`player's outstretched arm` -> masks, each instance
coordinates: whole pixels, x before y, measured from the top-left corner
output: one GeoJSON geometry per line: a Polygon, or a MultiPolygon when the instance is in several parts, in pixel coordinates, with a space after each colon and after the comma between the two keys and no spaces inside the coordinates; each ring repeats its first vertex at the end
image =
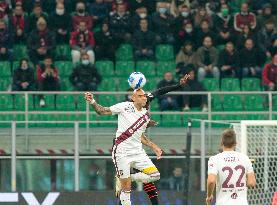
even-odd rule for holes
{"type": "Polygon", "coordinates": [[[163,95],[169,92],[177,90],[186,84],[189,79],[190,79],[190,75],[188,74],[185,75],[185,76],[181,78],[178,84],[170,86],[166,86],[153,91],[148,95],[148,100],[151,101],[155,98],[163,95]]]}
{"type": "Polygon", "coordinates": [[[252,173],[248,173],[246,176],[247,180],[247,187],[252,188],[256,186],[256,180],[254,172],[250,172],[252,173]]]}
{"type": "Polygon", "coordinates": [[[149,139],[144,135],[146,134],[142,134],[141,139],[142,144],[152,149],[153,151],[157,156],[158,161],[160,159],[161,159],[162,154],[162,150],[159,146],[154,143],[149,139]]]}
{"type": "Polygon", "coordinates": [[[216,182],[216,175],[212,174],[209,174],[207,180],[207,190],[206,205],[211,205],[212,203],[213,197],[213,193],[215,188],[216,182]]]}
{"type": "Polygon", "coordinates": [[[92,93],[88,92],[86,92],[85,95],[85,100],[91,104],[97,114],[102,115],[112,115],[112,113],[109,107],[105,107],[97,103],[94,98],[92,93]]]}

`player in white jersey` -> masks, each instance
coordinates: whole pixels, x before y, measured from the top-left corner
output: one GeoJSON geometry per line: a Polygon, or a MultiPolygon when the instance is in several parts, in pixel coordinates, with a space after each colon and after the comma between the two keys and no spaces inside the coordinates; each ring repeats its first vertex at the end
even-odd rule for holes
{"type": "MultiPolygon", "coordinates": [[[[136,181],[147,182],[152,182],[160,179],[160,173],[147,155],[142,147],[142,142],[148,141],[144,133],[150,120],[148,111],[145,107],[147,100],[145,92],[141,89],[134,91],[132,98],[133,102],[125,102],[114,105],[110,107],[104,107],[96,103],[91,93],[86,93],[85,96],[86,100],[90,102],[98,115],[107,115],[118,114],[118,128],[112,154],[117,174],[120,178],[121,186],[122,190],[120,194],[120,200],[123,205],[131,205],[130,197],[131,185],[131,178],[136,181]],[[140,170],[141,172],[130,174],[130,167],[140,170]]],[[[162,152],[157,146],[157,153],[163,154],[162,152]]]]}
{"type": "Polygon", "coordinates": [[[216,205],[248,205],[247,198],[247,189],[254,187],[256,183],[255,176],[253,169],[252,164],[249,158],[245,155],[241,153],[235,151],[236,141],[236,136],[235,132],[231,129],[227,129],[222,133],[221,145],[223,149],[223,152],[211,157],[210,158],[208,164],[207,194],[206,203],[208,205],[212,204],[213,196],[213,192],[216,185],[216,205]]]}

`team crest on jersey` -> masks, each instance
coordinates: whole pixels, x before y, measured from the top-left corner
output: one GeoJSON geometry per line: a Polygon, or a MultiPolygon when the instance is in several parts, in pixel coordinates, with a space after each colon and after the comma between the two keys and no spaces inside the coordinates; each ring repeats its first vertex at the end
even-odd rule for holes
{"type": "Polygon", "coordinates": [[[232,199],[236,199],[238,197],[237,193],[233,193],[231,196],[232,199]]]}
{"type": "Polygon", "coordinates": [[[127,113],[134,113],[135,111],[134,107],[130,106],[129,106],[124,109],[127,113]]]}

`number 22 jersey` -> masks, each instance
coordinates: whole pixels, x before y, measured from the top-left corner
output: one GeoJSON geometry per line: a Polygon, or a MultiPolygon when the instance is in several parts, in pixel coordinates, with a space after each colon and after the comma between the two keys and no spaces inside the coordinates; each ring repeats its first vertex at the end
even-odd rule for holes
{"type": "Polygon", "coordinates": [[[252,164],[249,158],[245,155],[241,153],[234,151],[225,151],[214,156],[210,157],[208,164],[208,174],[212,174],[217,175],[216,190],[216,205],[248,205],[247,198],[247,192],[246,175],[253,172],[252,164]]]}

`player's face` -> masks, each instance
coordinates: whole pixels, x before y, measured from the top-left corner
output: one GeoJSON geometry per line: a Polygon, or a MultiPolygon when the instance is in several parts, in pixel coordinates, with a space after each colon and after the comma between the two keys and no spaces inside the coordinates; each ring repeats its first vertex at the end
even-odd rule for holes
{"type": "Polygon", "coordinates": [[[135,92],[132,98],[135,104],[136,103],[138,106],[143,107],[146,105],[147,100],[145,92],[143,90],[139,90],[135,92]]]}

